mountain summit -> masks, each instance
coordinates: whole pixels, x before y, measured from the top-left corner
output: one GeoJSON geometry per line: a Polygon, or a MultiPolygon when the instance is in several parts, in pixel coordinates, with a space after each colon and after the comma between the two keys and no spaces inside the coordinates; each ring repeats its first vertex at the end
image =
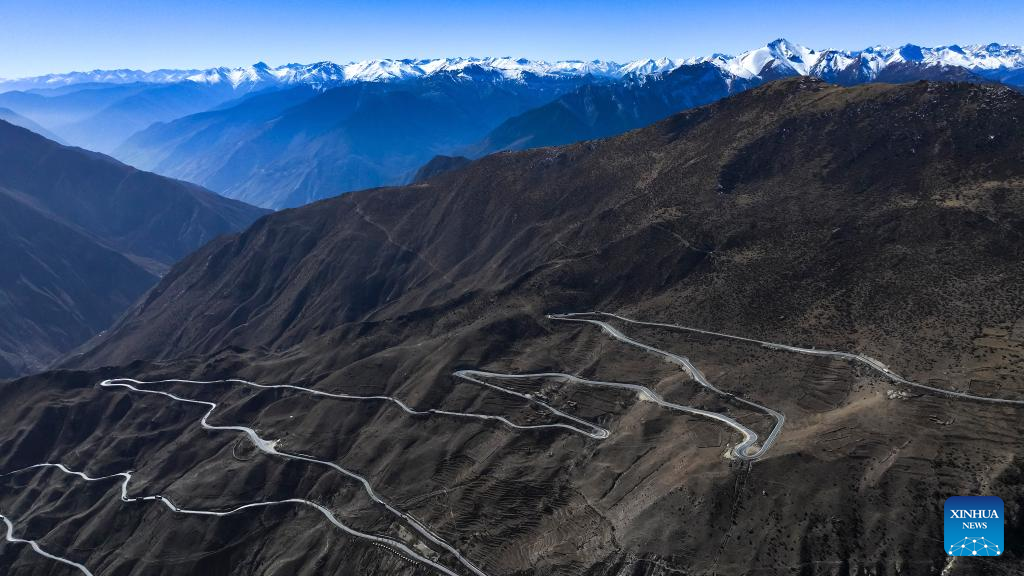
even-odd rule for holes
{"type": "Polygon", "coordinates": [[[54,88],[81,83],[173,83],[187,81],[208,84],[227,84],[235,87],[304,84],[327,87],[356,82],[392,82],[445,73],[462,74],[468,68],[476,67],[495,72],[497,77],[507,80],[520,80],[532,76],[587,76],[615,79],[634,74],[650,74],[668,71],[684,64],[709,62],[738,77],[749,78],[763,75],[767,68],[783,75],[790,73],[810,75],[816,67],[826,66],[823,58],[833,61],[830,66],[864,59],[876,73],[890,64],[912,61],[930,65],[958,66],[977,72],[1011,71],[1024,69],[1024,54],[1020,46],[995,43],[963,46],[953,45],[930,48],[907,44],[897,48],[875,47],[858,50],[815,50],[780,37],[762,47],[747,51],[735,56],[721,54],[684,58],[648,58],[622,63],[601,60],[583,61],[574,60],[550,61],[508,57],[409,59],[375,59],[341,64],[325,61],[309,64],[289,64],[273,67],[261,62],[250,66],[184,70],[164,69],[148,72],[137,70],[99,70],[0,80],[0,91],[54,88]]]}

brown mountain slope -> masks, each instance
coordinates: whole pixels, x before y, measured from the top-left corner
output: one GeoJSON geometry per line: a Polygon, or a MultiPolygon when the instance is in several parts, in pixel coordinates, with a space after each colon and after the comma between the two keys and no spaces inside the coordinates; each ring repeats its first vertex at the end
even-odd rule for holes
{"type": "Polygon", "coordinates": [[[219,234],[238,231],[266,212],[219,196],[195,186],[137,170],[110,158],[80,149],[63,146],[22,128],[0,121],[0,314],[0,378],[42,369],[51,362],[107,327],[178,259],[219,234]]]}
{"type": "MultiPolygon", "coordinates": [[[[760,334],[816,335],[847,341],[859,330],[873,346],[899,346],[903,336],[920,334],[921,327],[1008,317],[1015,309],[1017,292],[1002,284],[1020,272],[1022,130],[1021,96],[1005,88],[934,84],[838,89],[810,79],[781,82],[613,139],[518,154],[497,154],[421,185],[353,194],[268,218],[239,237],[208,246],[175,269],[97,348],[93,364],[211,353],[226,346],[287,348],[354,323],[431,319],[445,309],[465,311],[485,302],[490,313],[526,298],[531,310],[680,306],[694,323],[760,334]]],[[[968,337],[950,329],[950,342],[968,337]]]]}
{"type": "MultiPolygon", "coordinates": [[[[490,157],[414,186],[361,192],[267,217],[240,235],[220,239],[184,260],[76,365],[119,367],[47,374],[0,387],[0,472],[52,461],[97,475],[134,470],[130,495],[164,495],[185,508],[215,510],[285,498],[308,498],[363,532],[396,539],[456,573],[472,574],[453,549],[488,576],[538,574],[963,574],[1010,573],[1023,555],[1022,407],[958,398],[893,383],[866,364],[676,329],[609,320],[609,327],[647,345],[687,357],[724,395],[704,387],[670,358],[617,340],[593,325],[544,317],[545,313],[606,309],[634,318],[704,328],[776,342],[866,353],[920,383],[992,398],[1024,399],[1021,237],[1024,96],[994,87],[933,84],[840,88],[800,79],[779,82],[613,139],[490,157]],[[942,549],[942,501],[951,494],[999,494],[1007,504],[1006,556],[951,564],[942,549]],[[96,383],[113,376],[207,380],[243,378],[266,385],[292,384],[334,394],[392,397],[420,414],[384,400],[326,396],[295,389],[257,389],[242,382],[137,384],[140,388],[218,404],[208,424],[252,427],[274,450],[262,454],[237,430],[204,430],[198,423],[209,407],[96,383]],[[767,452],[752,465],[734,460],[742,435],[721,419],[663,407],[656,398],[724,415],[755,433],[767,452]],[[504,373],[557,372],[648,387],[623,389],[546,376],[510,380],[476,374],[477,383],[451,374],[471,368],[504,373]],[[362,475],[380,497],[416,523],[370,501],[364,486],[327,465],[285,455],[322,460],[362,475]],[[765,440],[779,420],[740,397],[785,415],[775,443],[765,440]]],[[[339,529],[305,508],[282,506],[202,518],[149,502],[121,503],[116,483],[84,483],[49,470],[0,477],[0,510],[16,520],[17,533],[105,574],[428,574],[436,571],[339,529]]],[[[0,548],[0,565],[35,575],[54,568],[26,548],[0,548]]]]}

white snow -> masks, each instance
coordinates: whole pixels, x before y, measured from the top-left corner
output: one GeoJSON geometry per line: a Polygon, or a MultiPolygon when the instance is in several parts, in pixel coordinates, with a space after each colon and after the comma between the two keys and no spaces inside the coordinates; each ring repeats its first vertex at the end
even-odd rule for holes
{"type": "Polygon", "coordinates": [[[975,71],[1024,70],[1024,52],[1020,46],[995,44],[959,46],[953,45],[930,48],[907,45],[896,48],[877,46],[858,51],[825,50],[817,51],[784,39],[778,39],[764,46],[734,56],[719,54],[698,57],[642,59],[622,64],[599,60],[584,61],[570,60],[553,62],[507,57],[483,58],[390,59],[368,60],[341,64],[325,61],[308,64],[288,64],[272,67],[261,62],[251,66],[235,68],[220,67],[202,70],[95,70],[0,81],[0,90],[64,86],[83,82],[128,83],[132,82],[169,83],[185,81],[212,84],[228,83],[235,88],[252,88],[275,84],[308,84],[321,88],[352,82],[393,82],[443,73],[472,78],[474,70],[481,70],[497,79],[516,81],[531,75],[541,77],[571,77],[587,75],[615,79],[630,75],[644,76],[669,71],[682,65],[710,63],[739,78],[755,78],[767,69],[782,75],[827,75],[857,65],[867,78],[873,78],[885,67],[895,63],[914,61],[929,65],[959,66],[975,71]]]}

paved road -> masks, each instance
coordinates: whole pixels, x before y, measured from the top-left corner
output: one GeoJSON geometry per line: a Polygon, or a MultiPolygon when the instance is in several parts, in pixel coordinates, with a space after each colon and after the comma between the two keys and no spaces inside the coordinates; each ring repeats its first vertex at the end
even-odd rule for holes
{"type": "Polygon", "coordinates": [[[87,576],[95,576],[83,565],[62,557],[47,552],[34,541],[18,538],[14,536],[14,528],[12,522],[4,515],[0,513],[0,518],[6,526],[6,531],[5,538],[7,542],[27,544],[39,555],[75,568],[79,571],[87,576]]]}
{"type": "MultiPolygon", "coordinates": [[[[302,505],[315,509],[330,522],[350,535],[382,545],[404,557],[411,562],[417,562],[428,565],[445,574],[457,576],[443,566],[417,553],[400,541],[361,532],[344,524],[328,509],[312,501],[296,498],[247,504],[223,511],[216,511],[184,508],[174,503],[170,498],[160,495],[132,497],[128,495],[128,486],[132,478],[132,472],[123,472],[100,477],[92,477],[83,472],[72,470],[60,463],[41,463],[4,474],[4,476],[40,468],[55,468],[69,475],[73,475],[90,482],[97,482],[118,478],[122,478],[120,499],[125,503],[154,501],[161,503],[171,511],[178,514],[210,516],[220,517],[234,514],[248,509],[282,505],[302,505]]],[[[34,545],[35,550],[45,556],[76,567],[89,576],[94,575],[83,565],[43,552],[34,545]]],[[[10,522],[5,520],[8,525],[8,537],[12,528],[10,522]]]]}
{"type": "Polygon", "coordinates": [[[949,397],[985,402],[1015,405],[1024,405],[1024,400],[989,397],[981,396],[934,387],[909,380],[892,371],[879,360],[863,354],[798,347],[785,344],[766,341],[679,325],[634,320],[617,314],[602,312],[589,312],[550,316],[570,317],[585,315],[596,315],[619,320],[636,325],[643,325],[691,332],[758,344],[770,348],[804,354],[839,358],[861,363],[878,372],[895,382],[949,397]]]}
{"type": "MultiPolygon", "coordinates": [[[[169,383],[209,384],[232,383],[262,389],[276,389],[289,390],[321,397],[345,400],[362,401],[380,401],[394,404],[407,414],[415,416],[439,415],[499,422],[508,427],[519,430],[531,430],[555,428],[569,428],[578,431],[578,429],[562,424],[519,425],[502,416],[481,413],[452,411],[439,409],[429,409],[421,410],[413,408],[400,399],[385,395],[356,395],[330,392],[288,384],[272,385],[261,384],[241,379],[232,379],[205,381],[170,379],[142,382],[131,379],[124,378],[116,380],[149,385],[169,383]]],[[[521,393],[487,383],[473,377],[474,374],[487,374],[474,370],[459,370],[452,376],[539,403],[539,401],[521,393]]],[[[564,413],[557,412],[561,415],[593,429],[592,437],[601,438],[607,437],[608,433],[602,429],[564,413]]],[[[554,408],[548,408],[556,412],[554,408]]]]}
{"type": "MultiPolygon", "coordinates": [[[[757,441],[758,435],[752,430],[735,420],[725,415],[667,401],[655,391],[645,386],[637,384],[592,380],[565,373],[543,373],[507,374],[473,370],[473,375],[501,380],[530,379],[548,378],[586,386],[619,388],[633,391],[643,400],[653,402],[665,408],[697,415],[717,420],[734,428],[742,434],[745,439],[732,450],[737,458],[748,460],[759,457],[764,450],[760,450],[755,454],[748,454],[748,449],[757,441]]],[[[528,395],[516,393],[550,410],[554,414],[572,419],[589,427],[593,430],[600,430],[600,434],[567,425],[562,426],[596,439],[608,438],[608,431],[558,410],[528,395]]],[[[477,380],[473,381],[496,387],[477,380]]],[[[509,390],[497,387],[511,393],[515,393],[509,390]]]]}
{"type": "MultiPolygon", "coordinates": [[[[123,378],[106,380],[100,383],[101,387],[121,387],[139,393],[160,395],[179,402],[208,406],[208,409],[199,422],[202,427],[209,430],[242,432],[256,448],[265,453],[288,459],[307,462],[326,466],[360,483],[367,495],[393,515],[404,521],[424,538],[443,548],[454,556],[466,568],[478,576],[488,576],[451,546],[426,526],[409,514],[399,510],[379,496],[366,478],[332,462],[317,459],[303,454],[281,451],[276,448],[277,441],[273,441],[262,438],[253,428],[227,425],[220,426],[209,423],[209,418],[217,407],[216,403],[184,398],[165,392],[138,388],[134,384],[147,384],[141,381],[123,378]]],[[[419,555],[413,555],[418,560],[452,576],[456,573],[419,555]]],[[[200,381],[179,380],[186,383],[204,383],[200,381]]]]}
{"type": "MultiPolygon", "coordinates": [[[[551,406],[534,395],[503,387],[487,380],[514,380],[552,378],[579,385],[620,388],[633,391],[642,399],[669,409],[698,415],[724,423],[740,432],[744,439],[731,451],[740,460],[756,460],[765,454],[775,442],[785,422],[785,414],[715,387],[688,358],[649,345],[627,336],[609,323],[587,317],[598,316],[631,324],[692,332],[758,344],[769,348],[797,353],[838,358],[861,363],[898,383],[954,398],[1024,406],[1024,400],[985,397],[933,387],[908,380],[892,371],[878,360],[861,354],[805,348],[673,324],[639,321],[615,314],[602,312],[548,314],[551,320],[588,323],[597,326],[617,340],[661,357],[679,366],[694,380],[711,392],[762,411],[775,419],[776,424],[759,447],[757,433],[727,415],[667,401],[651,388],[636,384],[585,379],[571,374],[553,372],[518,374],[507,374],[478,370],[461,370],[454,373],[454,377],[525,399],[574,424],[559,423],[521,426],[501,416],[434,409],[416,410],[395,397],[380,395],[366,396],[332,393],[291,385],[263,385],[243,380],[199,381],[174,379],[148,382],[125,378],[106,380],[100,383],[103,388],[120,387],[138,393],[157,394],[179,402],[201,405],[209,407],[199,422],[204,429],[242,432],[256,448],[267,454],[326,466],[360,482],[369,497],[409,525],[423,537],[448,551],[466,568],[478,576],[487,576],[434,532],[407,513],[400,511],[380,497],[366,478],[336,464],[301,454],[277,450],[277,442],[262,438],[254,429],[242,426],[221,426],[210,424],[208,420],[217,407],[216,403],[184,398],[162,391],[139,388],[135,385],[167,383],[206,384],[228,382],[264,389],[288,389],[318,396],[349,400],[384,401],[394,403],[410,415],[439,415],[497,421],[511,428],[521,430],[562,428],[599,440],[609,437],[608,430],[551,406]]],[[[131,471],[95,478],[56,463],[44,463],[7,474],[12,474],[35,468],[52,467],[90,482],[121,478],[121,499],[126,502],[158,501],[175,513],[214,516],[225,516],[251,508],[291,504],[303,505],[316,509],[330,522],[350,535],[370,541],[449,576],[457,576],[454,571],[414,551],[402,542],[389,538],[363,533],[345,525],[326,508],[312,501],[297,498],[248,504],[226,511],[183,509],[162,495],[130,497],[128,493],[131,471]]],[[[18,543],[27,543],[40,555],[74,567],[88,576],[93,576],[85,566],[46,552],[35,542],[14,537],[12,521],[0,514],[7,527],[6,541],[18,543]]]]}
{"type": "Polygon", "coordinates": [[[546,317],[553,320],[588,323],[600,327],[605,333],[622,342],[659,356],[681,367],[692,379],[705,388],[717,394],[752,407],[769,415],[775,420],[775,424],[766,439],[757,448],[758,435],[752,430],[733,419],[722,414],[666,402],[651,390],[645,388],[655,401],[664,406],[699,414],[725,423],[738,430],[743,436],[743,440],[733,450],[733,455],[740,460],[756,460],[765,454],[775,442],[785,422],[785,415],[780,412],[720,389],[712,384],[696,366],[686,357],[662,350],[631,338],[606,322],[583,317],[589,313],[573,313],[571,314],[550,314],[546,317]]]}
{"type": "Polygon", "coordinates": [[[581,383],[590,384],[619,385],[614,383],[603,383],[580,379],[568,374],[556,373],[522,374],[507,374],[476,370],[459,370],[453,374],[455,377],[497,390],[501,392],[519,397],[538,405],[556,415],[570,420],[582,426],[582,428],[567,424],[560,423],[526,426],[514,426],[518,428],[533,428],[537,429],[552,428],[561,428],[582,434],[595,439],[606,439],[610,434],[608,430],[580,418],[571,415],[544,402],[532,394],[519,392],[515,390],[499,386],[481,379],[485,378],[504,379],[509,380],[554,377],[573,380],[581,383]]]}

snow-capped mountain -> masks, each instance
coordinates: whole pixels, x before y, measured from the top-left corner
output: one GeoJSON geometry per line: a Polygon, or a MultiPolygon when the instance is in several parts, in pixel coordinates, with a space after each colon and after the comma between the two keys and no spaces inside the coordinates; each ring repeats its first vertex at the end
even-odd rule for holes
{"type": "Polygon", "coordinates": [[[1024,53],[1019,46],[994,44],[959,47],[955,45],[930,48],[909,44],[896,48],[877,46],[858,51],[846,51],[830,49],[817,51],[784,39],[778,39],[763,47],[745,52],[737,56],[717,55],[687,60],[687,63],[710,62],[738,77],[748,79],[792,75],[810,75],[830,79],[845,74],[856,74],[859,81],[870,81],[891,65],[914,64],[923,66],[958,67],[991,78],[991,73],[1024,69],[1024,53]]]}
{"type": "Polygon", "coordinates": [[[238,88],[282,84],[306,84],[321,88],[356,82],[394,82],[438,74],[471,75],[467,70],[482,70],[493,73],[483,77],[520,81],[532,77],[566,77],[591,75],[597,78],[616,79],[626,76],[657,74],[675,69],[682,65],[708,62],[741,79],[768,78],[792,75],[812,75],[830,79],[855,74],[859,81],[870,81],[892,64],[960,67],[990,79],[1008,72],[1024,70],[1024,53],[1020,46],[996,44],[961,46],[953,45],[930,48],[909,44],[896,48],[878,46],[857,51],[815,50],[780,38],[762,47],[735,55],[715,54],[705,57],[642,59],[625,63],[599,60],[583,61],[552,61],[506,58],[383,59],[338,64],[328,61],[306,64],[289,64],[273,67],[261,62],[247,67],[198,70],[96,70],[0,81],[0,91],[59,87],[82,83],[172,83],[186,81],[207,84],[222,84],[238,88]]]}
{"type": "MultiPolygon", "coordinates": [[[[226,84],[235,87],[271,84],[307,84],[319,87],[326,87],[355,82],[383,82],[398,81],[445,73],[464,74],[467,69],[481,69],[494,72],[502,79],[520,80],[530,75],[541,77],[568,77],[589,75],[614,78],[633,71],[633,68],[608,61],[563,61],[551,62],[503,57],[499,58],[465,58],[381,60],[370,60],[340,64],[326,61],[309,64],[287,64],[273,68],[262,62],[247,67],[231,68],[224,67],[201,70],[159,70],[148,72],[137,70],[96,70],[89,72],[75,72],[9,80],[0,80],[0,90],[18,90],[54,88],[83,83],[171,83],[187,81],[205,84],[226,84]]],[[[664,65],[651,66],[643,71],[648,73],[669,69],[664,65]]],[[[672,63],[664,59],[658,62],[672,63]]],[[[641,63],[634,67],[640,69],[641,63]]]]}
{"type": "Polygon", "coordinates": [[[686,60],[667,58],[661,58],[657,59],[648,59],[638,60],[619,66],[615,74],[617,76],[624,76],[632,74],[641,75],[649,75],[673,70],[684,64],[686,60]]]}
{"type": "Polygon", "coordinates": [[[784,39],[778,39],[763,47],[745,52],[736,57],[727,57],[719,56],[717,60],[708,60],[734,75],[738,77],[747,79],[764,76],[772,72],[781,75],[807,75],[819,58],[819,53],[814,50],[788,41],[784,39]]]}

